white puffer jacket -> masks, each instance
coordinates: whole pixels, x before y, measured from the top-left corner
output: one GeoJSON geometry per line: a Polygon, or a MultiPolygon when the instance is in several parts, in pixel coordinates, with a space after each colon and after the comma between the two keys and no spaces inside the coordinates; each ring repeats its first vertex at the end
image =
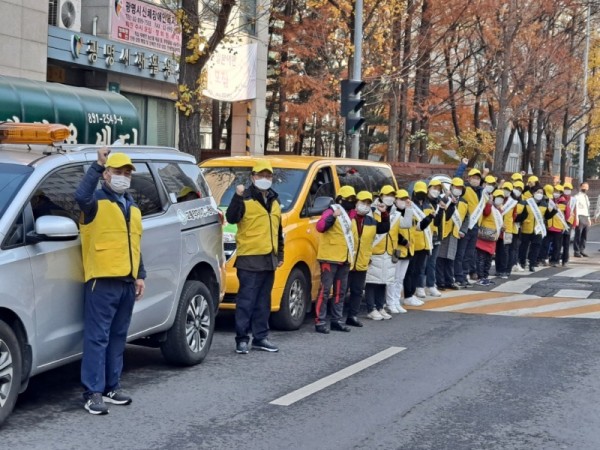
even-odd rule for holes
{"type": "Polygon", "coordinates": [[[366,277],[366,283],[379,284],[392,284],[395,279],[395,264],[392,264],[391,255],[385,253],[380,255],[372,255],[371,258],[366,277]]]}

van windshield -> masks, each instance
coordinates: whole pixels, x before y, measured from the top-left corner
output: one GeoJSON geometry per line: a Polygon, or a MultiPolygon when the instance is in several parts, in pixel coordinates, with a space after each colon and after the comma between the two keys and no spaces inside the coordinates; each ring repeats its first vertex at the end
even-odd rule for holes
{"type": "Polygon", "coordinates": [[[33,171],[33,167],[15,164],[5,164],[0,164],[0,217],[1,217],[25,181],[33,171]]]}
{"type": "MultiPolygon", "coordinates": [[[[230,204],[232,197],[235,193],[236,185],[243,184],[247,187],[250,183],[251,167],[202,167],[203,174],[219,207],[225,208],[230,204]]],[[[297,196],[307,172],[299,169],[289,169],[275,168],[272,187],[278,194],[282,212],[286,212],[290,210],[297,196]]]]}

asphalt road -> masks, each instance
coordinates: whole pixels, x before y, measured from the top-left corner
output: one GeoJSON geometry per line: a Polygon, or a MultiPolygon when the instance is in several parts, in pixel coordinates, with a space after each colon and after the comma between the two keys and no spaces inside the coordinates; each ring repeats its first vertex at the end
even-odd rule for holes
{"type": "MultiPolygon", "coordinates": [[[[221,316],[209,358],[201,365],[193,368],[176,368],[165,365],[159,351],[131,346],[127,350],[123,385],[134,398],[134,404],[124,407],[112,406],[108,416],[93,416],[83,411],[80,395],[78,363],[37,376],[19,400],[14,414],[0,431],[0,449],[194,449],[198,448],[221,449],[342,449],[600,449],[600,336],[598,319],[549,319],[423,311],[413,311],[388,321],[370,323],[349,333],[315,334],[309,318],[299,332],[272,332],[272,337],[282,350],[276,354],[251,351],[249,355],[235,355],[231,316],[221,316]],[[406,348],[392,356],[288,406],[269,404],[274,400],[392,347],[406,348]]],[[[600,261],[600,229],[594,229],[590,237],[591,264],[600,261]]]]}

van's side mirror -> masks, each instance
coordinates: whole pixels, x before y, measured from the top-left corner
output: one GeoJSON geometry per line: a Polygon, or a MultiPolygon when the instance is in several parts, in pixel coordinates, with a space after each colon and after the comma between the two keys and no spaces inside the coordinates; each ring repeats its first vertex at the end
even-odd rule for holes
{"type": "Polygon", "coordinates": [[[66,241],[76,239],[79,235],[79,231],[77,225],[72,219],[61,216],[53,216],[49,215],[39,217],[35,222],[35,231],[27,235],[27,244],[33,244],[45,241],[66,241]]]}
{"type": "Polygon", "coordinates": [[[334,201],[332,197],[319,196],[321,197],[316,197],[314,201],[312,206],[307,209],[308,216],[312,216],[321,215],[334,201]]]}

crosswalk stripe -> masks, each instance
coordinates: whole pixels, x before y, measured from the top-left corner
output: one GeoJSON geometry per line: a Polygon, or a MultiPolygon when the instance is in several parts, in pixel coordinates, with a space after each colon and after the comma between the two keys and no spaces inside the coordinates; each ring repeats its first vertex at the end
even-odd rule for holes
{"type": "Polygon", "coordinates": [[[457,312],[466,313],[489,314],[518,309],[560,303],[569,300],[564,298],[536,298],[532,299],[522,300],[508,303],[510,304],[500,303],[479,307],[472,308],[467,304],[465,304],[465,308],[455,311],[457,312]]]}
{"type": "Polygon", "coordinates": [[[427,300],[423,306],[417,307],[406,307],[410,309],[423,310],[429,310],[445,306],[460,304],[464,304],[465,302],[469,302],[484,299],[495,298],[504,296],[503,294],[487,292],[475,291],[474,293],[461,296],[457,296],[446,298],[441,298],[437,299],[427,300]]]}
{"type": "Polygon", "coordinates": [[[570,315],[567,317],[572,318],[586,318],[599,319],[600,317],[600,311],[596,312],[584,313],[570,315]]]}
{"type": "MultiPolygon", "coordinates": [[[[542,312],[529,315],[527,317],[553,317],[557,318],[560,317],[564,318],[569,317],[577,317],[581,314],[594,313],[600,313],[600,303],[597,303],[588,305],[565,309],[546,312],[542,312]]],[[[585,302],[590,303],[589,298],[585,302]]]]}
{"type": "Polygon", "coordinates": [[[473,301],[463,302],[448,306],[436,308],[433,311],[448,312],[455,311],[459,311],[467,306],[471,308],[476,308],[489,305],[502,303],[503,304],[524,300],[538,298],[537,296],[522,294],[517,295],[509,296],[510,297],[502,296],[485,300],[473,301]]]}
{"type": "Polygon", "coordinates": [[[587,268],[583,267],[585,268],[580,268],[570,269],[560,273],[555,276],[562,277],[582,277],[597,271],[597,269],[589,268],[590,267],[587,268]]]}
{"type": "MultiPolygon", "coordinates": [[[[547,317],[547,313],[555,313],[563,315],[565,311],[569,311],[590,304],[590,300],[575,300],[561,299],[564,301],[557,303],[553,303],[535,307],[517,309],[504,311],[499,313],[492,313],[497,315],[518,316],[534,316],[538,314],[543,314],[536,317],[547,317]]],[[[598,300],[593,303],[594,306],[598,306],[600,311],[600,300],[598,300]]]]}
{"type": "Polygon", "coordinates": [[[530,288],[536,283],[546,280],[547,278],[530,277],[516,280],[509,283],[506,283],[492,289],[493,292],[498,292],[522,293],[530,288]]]}

